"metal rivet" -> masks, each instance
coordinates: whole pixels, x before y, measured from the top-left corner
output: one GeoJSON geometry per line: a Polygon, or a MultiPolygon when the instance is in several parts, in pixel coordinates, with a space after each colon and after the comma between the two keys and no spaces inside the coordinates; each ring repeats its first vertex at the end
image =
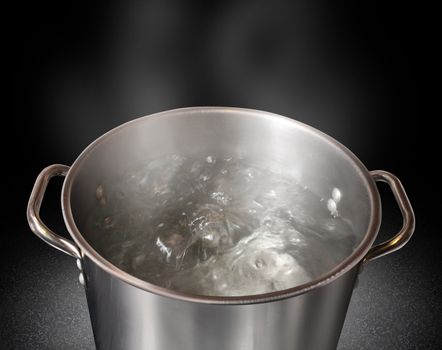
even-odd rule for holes
{"type": "Polygon", "coordinates": [[[85,278],[83,272],[80,272],[79,277],[79,281],[81,285],[85,286],[85,278]]]}
{"type": "Polygon", "coordinates": [[[76,262],[78,268],[81,272],[83,270],[82,265],[82,263],[80,259],[77,259],[76,262]]]}

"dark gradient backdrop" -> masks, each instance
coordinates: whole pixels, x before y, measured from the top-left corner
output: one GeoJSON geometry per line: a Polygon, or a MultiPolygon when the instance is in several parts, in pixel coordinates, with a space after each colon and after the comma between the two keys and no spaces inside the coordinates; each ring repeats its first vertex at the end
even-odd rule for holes
{"type": "MultiPolygon", "coordinates": [[[[60,2],[52,5],[40,2],[21,3],[3,15],[14,19],[4,33],[12,47],[7,50],[8,64],[3,66],[11,79],[6,86],[11,95],[7,102],[13,108],[3,114],[5,177],[3,184],[6,191],[0,258],[0,349],[93,349],[93,340],[83,291],[77,280],[77,271],[73,259],[47,246],[29,231],[25,218],[26,202],[36,176],[43,167],[52,163],[70,164],[86,145],[112,127],[136,117],[177,107],[200,105],[227,105],[267,110],[296,118],[328,133],[351,149],[371,169],[380,168],[391,171],[400,177],[414,205],[417,217],[417,229],[412,241],[401,251],[369,264],[361,276],[359,287],[355,291],[338,349],[437,349],[442,347],[440,332],[441,317],[440,236],[439,228],[441,189],[434,166],[438,154],[430,114],[426,112],[421,98],[423,69],[427,51],[423,41],[424,11],[417,6],[393,3],[316,1],[268,2],[225,1],[209,6],[209,1],[191,4],[161,0],[155,1],[60,2]]],[[[44,203],[43,218],[60,232],[64,232],[58,200],[61,181],[54,181],[44,203]]],[[[400,228],[400,216],[389,192],[381,186],[385,213],[381,236],[388,237],[400,228]]]]}

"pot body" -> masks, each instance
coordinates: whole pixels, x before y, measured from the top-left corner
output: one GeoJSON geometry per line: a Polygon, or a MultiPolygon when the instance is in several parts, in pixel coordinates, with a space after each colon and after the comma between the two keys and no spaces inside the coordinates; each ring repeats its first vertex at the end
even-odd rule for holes
{"type": "Polygon", "coordinates": [[[100,350],[124,350],[128,349],[147,350],[267,350],[271,349],[286,350],[329,350],[336,349],[350,299],[358,272],[358,265],[331,283],[303,294],[281,300],[247,305],[218,305],[179,300],[157,295],[143,290],[129,284],[104,271],[89,259],[85,258],[86,291],[96,346],[100,350]]]}
{"type": "MultiPolygon", "coordinates": [[[[332,138],[306,125],[284,117],[265,112],[224,107],[200,108],[174,110],[134,120],[107,133],[88,146],[70,168],[63,165],[52,165],[43,170],[36,180],[28,205],[27,216],[32,231],[47,243],[76,258],[81,271],[80,282],[85,285],[97,350],[308,350],[313,349],[324,350],[336,348],[346,312],[361,264],[401,248],[410,238],[414,229],[414,215],[405,192],[398,179],[392,174],[382,171],[369,172],[351,152],[332,138]],[[191,158],[212,155],[216,157],[245,157],[258,166],[278,172],[282,170],[296,182],[304,185],[326,202],[338,191],[341,198],[337,209],[342,217],[348,219],[355,234],[355,249],[349,256],[326,273],[304,284],[288,289],[265,294],[231,297],[200,296],[171,291],[138,279],[113,265],[100,254],[99,247],[94,245],[98,233],[87,224],[95,205],[105,205],[116,196],[109,192],[116,185],[123,174],[137,164],[142,164],[171,154],[181,154],[191,158]],[[66,175],[62,195],[62,206],[65,222],[74,242],[64,238],[49,229],[38,216],[46,187],[50,178],[57,175],[66,175]],[[372,248],[380,225],[380,198],[374,181],[385,181],[390,185],[404,218],[403,228],[392,239],[372,248]]],[[[308,252],[319,259],[334,253],[325,248],[308,252]]],[[[180,175],[172,176],[165,171],[166,181],[176,181],[180,175]]]]}

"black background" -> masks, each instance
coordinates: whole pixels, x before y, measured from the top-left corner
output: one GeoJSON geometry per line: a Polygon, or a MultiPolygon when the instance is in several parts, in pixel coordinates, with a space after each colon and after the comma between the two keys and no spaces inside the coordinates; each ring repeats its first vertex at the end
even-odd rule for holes
{"type": "MultiPolygon", "coordinates": [[[[6,191],[0,262],[0,349],[88,349],[94,347],[83,290],[77,281],[77,271],[73,259],[49,247],[30,232],[25,217],[26,203],[37,174],[45,166],[54,163],[71,164],[84,147],[107,130],[133,118],[173,108],[200,105],[235,106],[266,110],[295,118],[328,133],[353,151],[371,169],[382,168],[400,176],[415,209],[417,220],[416,234],[405,248],[367,266],[355,291],[338,349],[436,349],[442,346],[439,330],[441,322],[440,234],[439,230],[441,189],[435,165],[440,159],[433,114],[428,112],[424,102],[424,70],[428,63],[425,27],[425,9],[400,3],[350,2],[346,3],[310,1],[292,2],[224,1],[218,4],[163,1],[148,1],[44,3],[21,3],[4,13],[12,20],[5,33],[8,45],[6,70],[8,91],[3,123],[4,187],[6,191]]],[[[41,216],[59,232],[64,232],[58,200],[61,184],[61,180],[51,183],[41,216]]],[[[401,219],[389,190],[380,185],[384,208],[384,221],[379,239],[389,237],[400,228],[401,219]]]]}

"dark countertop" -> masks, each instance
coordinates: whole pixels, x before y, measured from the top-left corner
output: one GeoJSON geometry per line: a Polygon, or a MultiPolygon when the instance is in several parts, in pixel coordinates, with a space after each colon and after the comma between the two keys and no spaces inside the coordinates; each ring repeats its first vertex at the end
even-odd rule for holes
{"type": "MultiPolygon", "coordinates": [[[[413,238],[407,246],[394,254],[369,263],[360,276],[359,284],[354,292],[338,348],[342,350],[401,349],[442,349],[442,339],[440,335],[441,303],[441,275],[434,272],[440,262],[438,241],[434,235],[430,236],[430,226],[421,221],[413,238]]],[[[94,349],[93,339],[84,291],[78,280],[78,272],[74,259],[51,248],[32,235],[24,226],[21,231],[15,233],[17,237],[23,237],[5,245],[10,249],[15,250],[17,254],[9,254],[9,263],[3,263],[0,279],[0,349],[94,349]]],[[[397,222],[383,224],[383,231],[394,232],[397,222]]]]}

